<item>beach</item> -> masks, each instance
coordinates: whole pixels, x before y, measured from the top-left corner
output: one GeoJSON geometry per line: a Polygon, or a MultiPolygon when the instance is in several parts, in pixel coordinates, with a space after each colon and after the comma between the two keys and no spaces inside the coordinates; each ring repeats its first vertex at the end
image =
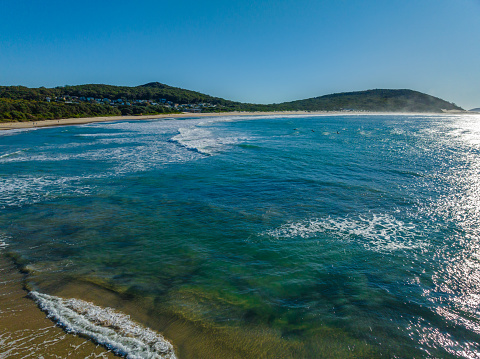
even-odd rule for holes
{"type": "MultiPolygon", "coordinates": [[[[463,274],[474,272],[478,222],[478,125],[474,116],[329,113],[254,114],[250,116],[229,113],[217,116],[186,114],[179,118],[164,116],[166,120],[110,118],[84,126],[61,127],[70,121],[52,123],[42,131],[5,131],[0,134],[0,255],[12,255],[22,272],[8,259],[2,266],[3,294],[0,341],[0,351],[14,358],[56,355],[67,358],[71,347],[87,348],[80,357],[114,355],[86,338],[66,333],[50,321],[37,305],[54,304],[46,313],[60,313],[69,300],[90,302],[81,306],[102,315],[106,307],[129,316],[131,320],[164,336],[179,358],[344,357],[462,357],[458,347],[477,354],[478,335],[469,329],[474,323],[475,305],[469,305],[479,283],[467,281],[463,274]],[[459,346],[428,336],[438,331],[452,336],[459,346]],[[467,314],[454,319],[445,310],[456,313],[458,302],[467,314]],[[41,325],[33,324],[19,315],[39,318],[41,325]],[[452,297],[441,296],[445,284],[452,290],[452,297]],[[454,154],[445,160],[446,150],[454,154]],[[456,258],[454,268],[449,258],[456,258]]],[[[69,323],[83,333],[83,310],[72,317],[59,316],[61,324],[69,323]]],[[[94,333],[91,340],[104,340],[94,333]]]]}
{"type": "Polygon", "coordinates": [[[0,326],[0,358],[32,358],[51,357],[54,352],[57,357],[65,358],[74,356],[84,358],[113,358],[118,357],[105,348],[89,340],[73,334],[69,334],[52,322],[38,307],[35,302],[28,297],[28,292],[24,287],[25,275],[21,273],[11,259],[0,253],[0,272],[1,276],[0,287],[1,294],[0,299],[1,317],[0,326]]]}
{"type": "Polygon", "coordinates": [[[283,112],[233,112],[211,113],[191,113],[169,114],[134,116],[115,116],[99,117],[71,118],[50,120],[36,121],[14,122],[0,122],[0,130],[35,128],[70,125],[77,125],[100,122],[107,122],[129,120],[147,120],[167,118],[180,118],[203,117],[237,116],[262,116],[269,115],[273,116],[292,115],[323,114],[333,114],[330,112],[318,112],[296,111],[287,111],[283,112]]]}
{"type": "MultiPolygon", "coordinates": [[[[153,115],[131,116],[115,116],[97,117],[71,118],[37,121],[13,122],[0,122],[0,131],[4,130],[34,128],[71,125],[78,125],[91,123],[104,122],[143,120],[178,118],[216,117],[235,116],[302,116],[328,116],[369,115],[416,115],[420,116],[424,115],[428,116],[440,114],[436,113],[400,113],[345,111],[286,111],[264,112],[241,112],[236,111],[232,112],[212,113],[187,113],[167,114],[153,115]]],[[[444,115],[475,115],[478,113],[470,112],[449,112],[444,115]]]]}

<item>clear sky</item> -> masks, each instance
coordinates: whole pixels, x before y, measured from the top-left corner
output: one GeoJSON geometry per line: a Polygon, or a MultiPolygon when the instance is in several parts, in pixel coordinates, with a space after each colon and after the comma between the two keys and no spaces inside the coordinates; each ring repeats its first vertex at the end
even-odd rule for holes
{"type": "Polygon", "coordinates": [[[380,88],[407,88],[427,93],[455,103],[466,109],[480,106],[480,0],[219,0],[77,1],[0,0],[0,85],[23,85],[31,87],[101,83],[133,86],[156,81],[233,100],[258,103],[276,103],[340,92],[380,88]]]}

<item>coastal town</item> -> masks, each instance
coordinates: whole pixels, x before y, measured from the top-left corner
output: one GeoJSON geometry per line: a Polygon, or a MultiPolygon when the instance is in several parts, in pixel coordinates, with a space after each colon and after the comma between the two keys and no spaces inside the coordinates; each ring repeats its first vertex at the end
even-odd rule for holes
{"type": "Polygon", "coordinates": [[[142,99],[128,99],[122,98],[116,99],[72,96],[65,95],[67,96],[59,96],[54,98],[48,97],[44,98],[46,102],[57,102],[69,104],[82,103],[102,104],[114,107],[135,106],[162,106],[169,110],[184,112],[200,113],[206,109],[212,110],[216,108],[217,104],[205,103],[189,103],[181,104],[175,103],[164,98],[144,100],[142,99]]]}

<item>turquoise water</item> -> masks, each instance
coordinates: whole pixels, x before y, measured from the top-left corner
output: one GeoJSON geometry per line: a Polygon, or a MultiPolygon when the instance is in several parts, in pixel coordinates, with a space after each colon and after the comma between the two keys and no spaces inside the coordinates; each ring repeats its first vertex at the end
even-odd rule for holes
{"type": "Polygon", "coordinates": [[[480,356],[480,116],[408,116],[353,116],[227,117],[178,120],[128,121],[0,133],[0,250],[14,254],[28,271],[30,288],[52,295],[60,295],[66,287],[83,283],[117,293],[125,305],[110,303],[163,334],[173,343],[178,357],[266,357],[445,357],[476,358],[480,356]]]}

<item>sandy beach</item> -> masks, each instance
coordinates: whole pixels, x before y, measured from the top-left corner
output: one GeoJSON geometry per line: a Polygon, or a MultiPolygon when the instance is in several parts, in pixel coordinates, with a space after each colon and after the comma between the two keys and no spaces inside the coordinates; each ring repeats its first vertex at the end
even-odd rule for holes
{"type": "Polygon", "coordinates": [[[316,115],[370,115],[476,115],[479,113],[467,112],[461,112],[429,113],[388,113],[382,112],[326,111],[277,111],[273,112],[233,112],[211,113],[191,113],[169,114],[154,115],[134,116],[117,116],[97,117],[71,118],[51,120],[16,122],[0,122],[0,130],[22,129],[31,128],[38,128],[56,126],[77,125],[100,122],[106,122],[140,120],[146,120],[168,118],[184,118],[207,117],[236,116],[273,116],[316,115]]]}
{"type": "Polygon", "coordinates": [[[36,121],[14,122],[8,122],[0,123],[0,130],[20,129],[56,126],[72,125],[76,125],[99,122],[108,122],[128,120],[146,120],[166,118],[181,118],[204,117],[237,116],[252,116],[275,115],[294,115],[317,114],[334,114],[331,112],[318,112],[296,111],[287,111],[283,112],[234,112],[212,113],[192,113],[170,114],[136,116],[119,116],[97,117],[75,118],[71,118],[51,120],[36,121]]]}

